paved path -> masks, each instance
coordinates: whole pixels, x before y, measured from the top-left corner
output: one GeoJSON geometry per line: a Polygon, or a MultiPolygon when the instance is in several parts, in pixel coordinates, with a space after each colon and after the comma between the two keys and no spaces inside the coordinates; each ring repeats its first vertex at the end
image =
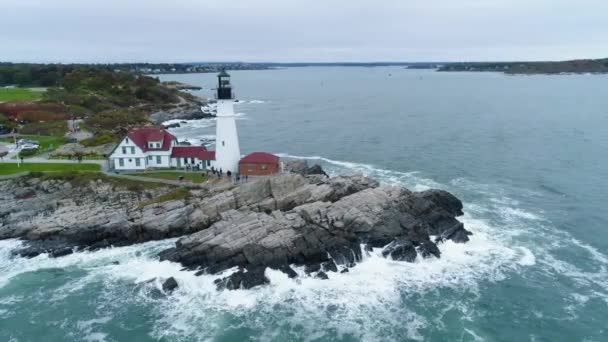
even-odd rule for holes
{"type": "Polygon", "coordinates": [[[93,133],[90,132],[82,129],[76,130],[76,127],[80,127],[80,124],[84,121],[80,119],[75,119],[77,120],[67,120],[68,131],[65,136],[69,139],[75,139],[78,141],[84,140],[93,137],[93,133]]]}

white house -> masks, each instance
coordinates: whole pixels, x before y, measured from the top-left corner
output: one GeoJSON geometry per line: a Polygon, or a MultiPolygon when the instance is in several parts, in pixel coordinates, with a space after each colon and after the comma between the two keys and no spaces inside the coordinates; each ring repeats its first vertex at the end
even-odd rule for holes
{"type": "Polygon", "coordinates": [[[149,168],[163,168],[176,167],[180,168],[189,166],[201,169],[205,169],[214,165],[215,157],[215,153],[207,150],[202,146],[178,146],[176,137],[163,129],[153,128],[139,128],[130,130],[125,138],[119,143],[110,156],[110,161],[115,170],[143,170],[149,168]]]}

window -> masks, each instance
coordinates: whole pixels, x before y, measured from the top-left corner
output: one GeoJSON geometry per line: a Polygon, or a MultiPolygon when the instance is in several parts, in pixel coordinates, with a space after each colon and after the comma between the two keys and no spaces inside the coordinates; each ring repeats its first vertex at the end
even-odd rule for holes
{"type": "Polygon", "coordinates": [[[207,166],[210,166],[210,160],[207,160],[207,166]]]}
{"type": "Polygon", "coordinates": [[[264,170],[268,169],[267,168],[267,165],[263,164],[262,166],[261,164],[261,169],[264,170]]]}
{"type": "Polygon", "coordinates": [[[148,156],[148,158],[151,162],[153,158],[152,156],[148,156]]]}
{"type": "Polygon", "coordinates": [[[222,146],[225,146],[225,141],[222,141],[222,146]]]}
{"type": "Polygon", "coordinates": [[[123,146],[122,149],[122,154],[127,154],[127,148],[123,146]]]}
{"type": "Polygon", "coordinates": [[[136,166],[138,166],[139,168],[140,164],[140,158],[135,158],[135,162],[136,166]]]}
{"type": "Polygon", "coordinates": [[[248,166],[247,164],[247,171],[251,171],[250,172],[254,170],[254,169],[253,165],[249,164],[248,166]]]}
{"type": "Polygon", "coordinates": [[[129,141],[128,137],[126,138],[125,139],[125,143],[129,143],[129,141]]]}
{"type": "Polygon", "coordinates": [[[156,156],[156,162],[157,164],[161,164],[162,163],[161,158],[161,156],[156,156]]]}
{"type": "Polygon", "coordinates": [[[191,159],[191,164],[195,164],[194,158],[193,157],[189,159],[191,159]]]}
{"type": "Polygon", "coordinates": [[[124,167],[124,162],[123,158],[118,158],[119,164],[120,167],[124,167]]]}
{"type": "Polygon", "coordinates": [[[135,154],[135,147],[131,147],[131,154],[135,154]]]}

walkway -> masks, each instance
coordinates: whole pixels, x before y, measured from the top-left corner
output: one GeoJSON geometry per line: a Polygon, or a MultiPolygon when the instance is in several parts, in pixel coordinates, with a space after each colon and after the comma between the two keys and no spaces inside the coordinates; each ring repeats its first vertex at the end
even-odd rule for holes
{"type": "Polygon", "coordinates": [[[85,120],[79,119],[74,120],[67,120],[68,131],[65,136],[69,139],[75,139],[79,141],[92,138],[94,134],[81,128],[81,123],[85,120]],[[76,129],[78,126],[78,130],[76,129]]]}

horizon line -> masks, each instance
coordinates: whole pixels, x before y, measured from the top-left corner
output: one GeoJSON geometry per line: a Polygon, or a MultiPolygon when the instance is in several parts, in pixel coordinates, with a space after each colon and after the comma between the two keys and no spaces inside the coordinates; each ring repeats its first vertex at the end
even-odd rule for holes
{"type": "Polygon", "coordinates": [[[395,65],[420,64],[443,64],[466,63],[526,63],[549,62],[564,62],[584,60],[601,60],[608,59],[608,56],[601,58],[581,58],[558,60],[468,60],[452,61],[448,60],[442,61],[433,60],[425,61],[390,61],[385,60],[367,61],[324,61],[320,62],[300,61],[260,61],[256,62],[250,61],[227,60],[223,61],[186,61],[182,62],[170,61],[157,62],[147,61],[115,61],[111,62],[107,61],[76,62],[40,61],[34,62],[10,60],[12,61],[0,61],[0,64],[83,64],[99,64],[103,65],[120,64],[264,64],[287,65],[360,65],[376,64],[395,65]]]}

